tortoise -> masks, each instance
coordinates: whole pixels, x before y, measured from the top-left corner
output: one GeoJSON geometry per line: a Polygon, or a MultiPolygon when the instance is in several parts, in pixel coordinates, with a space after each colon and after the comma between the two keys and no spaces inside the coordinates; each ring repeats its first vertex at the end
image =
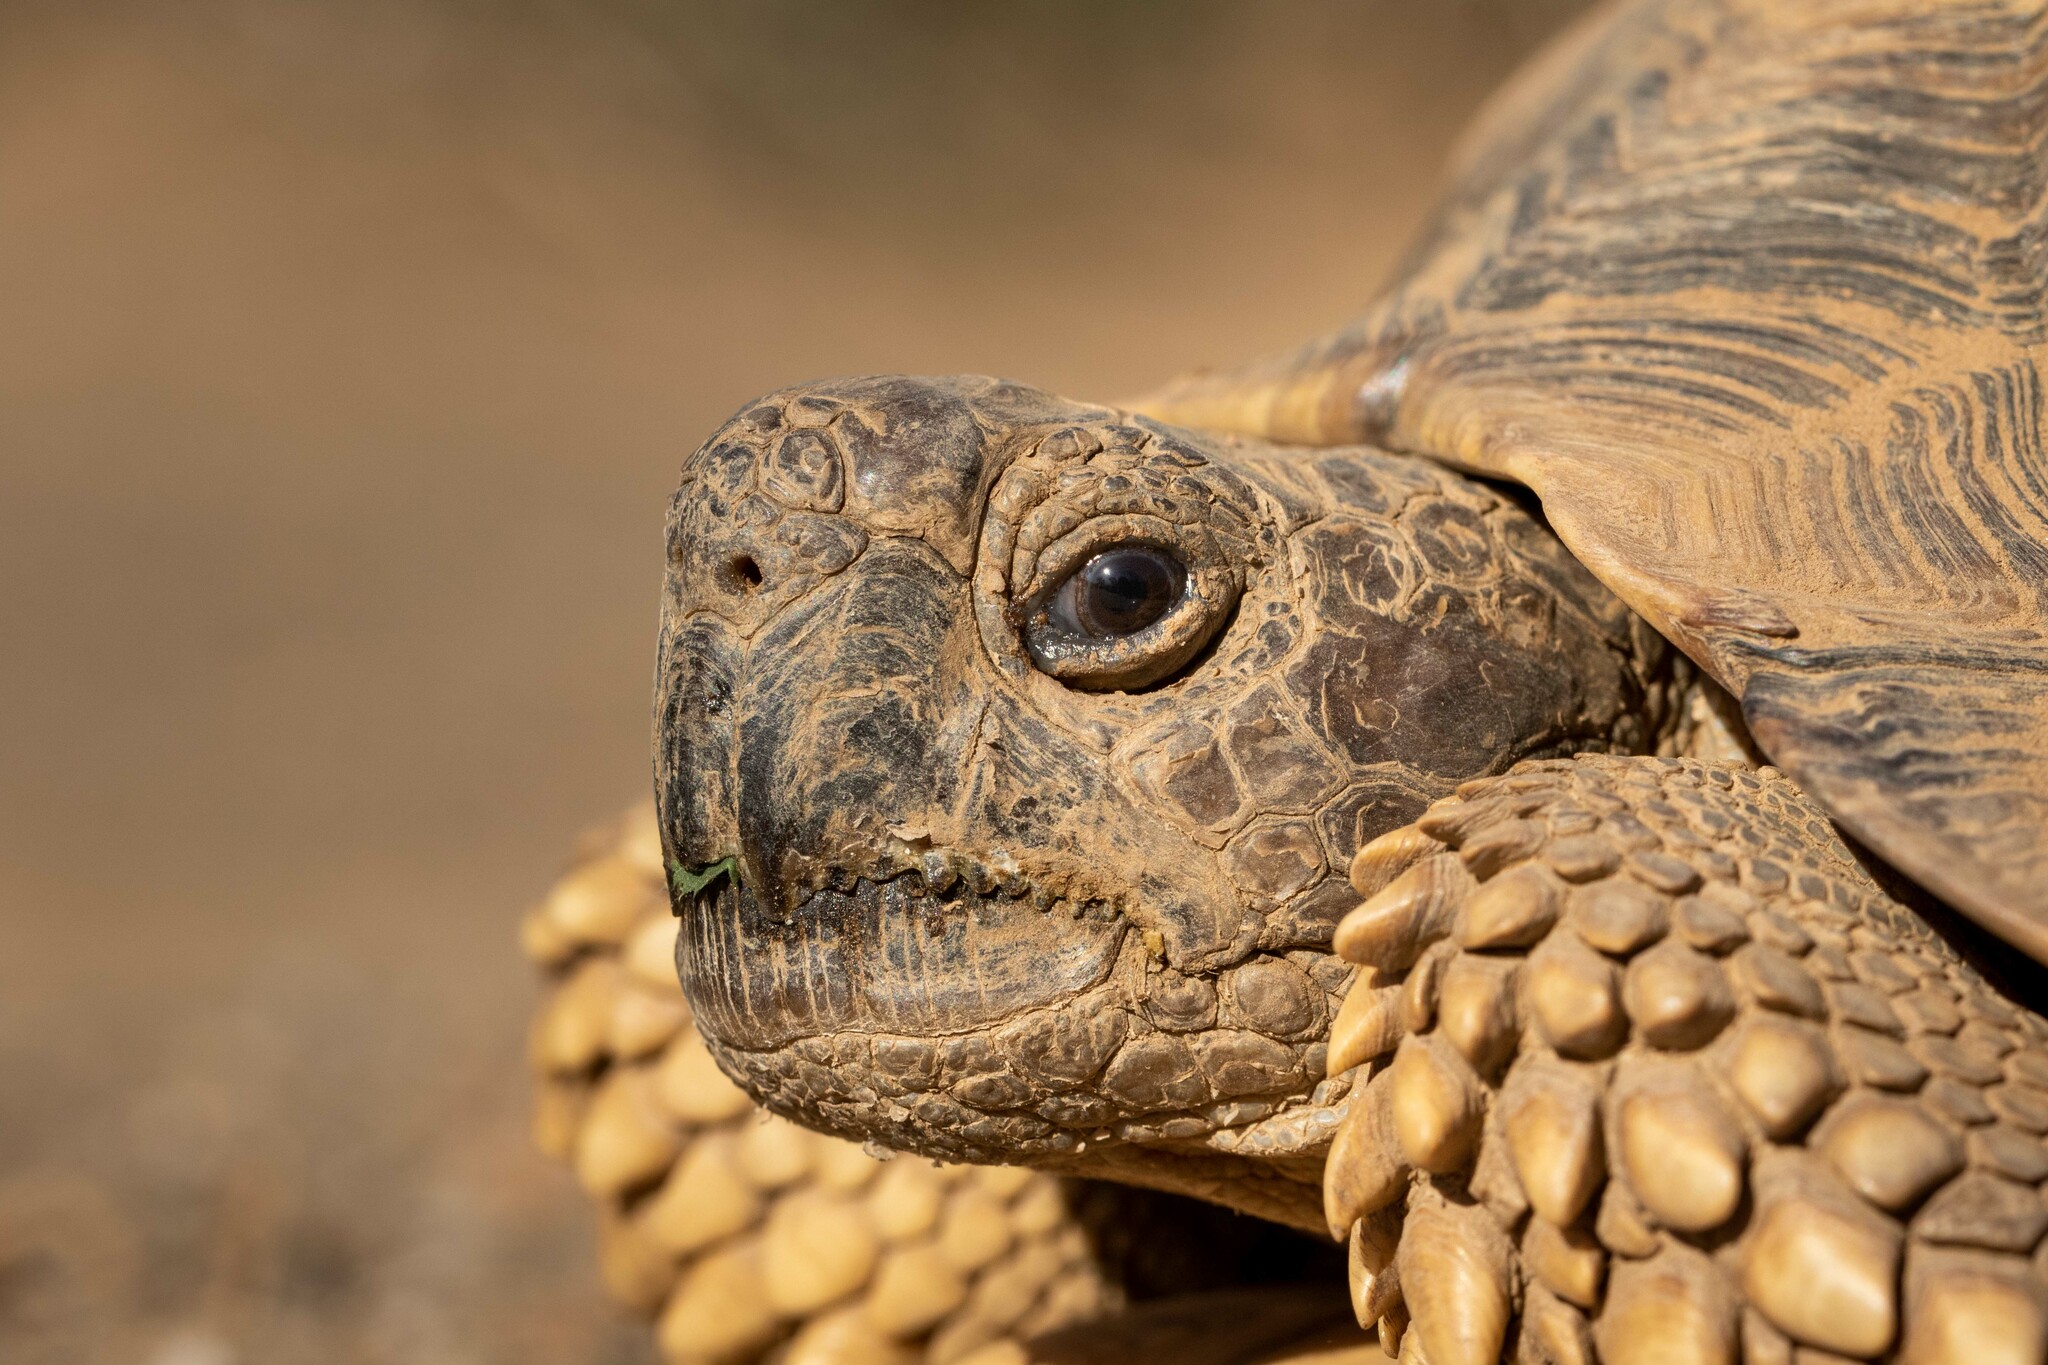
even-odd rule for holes
{"type": "MultiPolygon", "coordinates": [[[[670,513],[656,700],[656,802],[679,974],[707,1057],[767,1111],[840,1138],[955,1163],[1007,1163],[1205,1200],[1344,1245],[1352,1311],[1387,1353],[1442,1365],[1698,1362],[2048,1357],[2048,987],[2048,476],[2040,363],[2048,348],[2048,9],[2017,0],[1642,0],[1599,10],[1552,45],[1481,113],[1432,227],[1364,319],[1293,354],[1116,404],[1085,404],[992,378],[865,377],[787,388],[745,407],[687,460],[670,513]]],[[[612,1182],[620,1218],[666,1156],[612,1182]]],[[[552,961],[575,945],[537,930],[552,961]]]]}

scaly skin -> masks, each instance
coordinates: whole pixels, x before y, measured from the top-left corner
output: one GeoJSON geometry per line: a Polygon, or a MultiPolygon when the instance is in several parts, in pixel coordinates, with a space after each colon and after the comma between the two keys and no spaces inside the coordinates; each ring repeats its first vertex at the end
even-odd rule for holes
{"type": "Polygon", "coordinates": [[[657,711],[661,829],[677,876],[681,975],[715,1057],[768,1108],[828,1131],[953,1160],[1018,1161],[1200,1195],[1300,1227],[1317,1227],[1319,1161],[1346,1081],[1321,1086],[1327,1018],[1349,972],[1326,951],[1332,925],[1354,900],[1341,875],[1358,844],[1411,818],[1457,783],[1541,754],[1653,748],[1675,731],[1684,666],[1509,496],[1448,470],[1366,449],[1307,453],[1178,430],[990,379],[850,379],[770,396],[744,411],[687,461],[671,515],[657,711]],[[1037,606],[1089,555],[1133,540],[1168,548],[1187,569],[1187,593],[1156,628],[1051,662],[1032,652],[1037,606]],[[694,879],[730,858],[738,878],[694,879]]]}
{"type": "Polygon", "coordinates": [[[1725,1365],[1791,1361],[1795,1352],[1949,1365],[2039,1361],[2048,1350],[2048,1286],[2037,1251],[2047,1227],[2048,1023],[1996,991],[1927,918],[1881,889],[1819,808],[1778,772],[1670,760],[1580,757],[1477,782],[1359,854],[1352,878],[1371,898],[1337,929],[1336,951],[1364,968],[1332,1031],[1332,1065],[1367,1065],[1325,1172],[1331,1229],[1351,1240],[1354,1308],[1392,1351],[1439,1365],[1485,1365],[1506,1353],[1561,1365],[1725,1365]]]}

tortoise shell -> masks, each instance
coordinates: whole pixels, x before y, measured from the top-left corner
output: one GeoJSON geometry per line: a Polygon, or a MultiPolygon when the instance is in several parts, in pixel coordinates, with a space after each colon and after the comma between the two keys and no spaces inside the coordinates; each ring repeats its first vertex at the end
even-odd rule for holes
{"type": "Polygon", "coordinates": [[[1144,406],[1170,421],[1309,444],[1368,442],[1527,485],[1567,546],[1600,578],[1739,698],[1754,739],[1856,837],[1923,886],[2036,959],[2048,961],[2048,491],[2042,364],[2048,357],[2048,10],[2033,0],[1650,0],[1594,13],[1500,94],[1469,137],[1453,193],[1392,287],[1361,321],[1284,359],[1173,385],[1144,406]]]}

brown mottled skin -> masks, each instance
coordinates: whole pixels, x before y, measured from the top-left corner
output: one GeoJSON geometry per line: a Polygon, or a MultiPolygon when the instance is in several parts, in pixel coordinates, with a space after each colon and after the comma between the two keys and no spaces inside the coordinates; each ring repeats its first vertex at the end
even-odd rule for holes
{"type": "Polygon", "coordinates": [[[717,1062],[768,1108],[830,1132],[960,1161],[1017,1162],[1191,1194],[1348,1240],[1356,1316],[1429,1365],[1487,1365],[1505,1352],[1554,1365],[1726,1365],[1845,1357],[1965,1365],[2048,1356],[2048,1032],[2034,957],[2048,961],[2048,473],[2040,386],[2048,238],[2048,12],[2035,3],[1651,0],[1605,8],[1518,82],[1484,121],[1437,227],[1365,321],[1279,362],[1174,385],[1132,412],[1084,406],[995,379],[870,377],[782,391],[746,408],[687,461],[671,514],[657,705],[657,794],[684,984],[717,1062]],[[1141,583],[1159,609],[1127,628],[1076,627],[1076,600],[1110,620],[1141,583]]]}
{"type": "MultiPolygon", "coordinates": [[[[1461,780],[1578,749],[1643,751],[1673,727],[1674,657],[1505,492],[1419,461],[1355,449],[1308,456],[1241,439],[1209,437],[987,379],[846,381],[775,395],[749,407],[689,460],[672,509],[659,683],[660,807],[672,863],[693,870],[736,855],[740,874],[681,902],[680,966],[700,1023],[722,1059],[767,1105],[846,1135],[965,1160],[1021,1158],[1216,1194],[1248,1141],[1311,1153],[1321,1132],[1289,1123],[1322,1076],[1328,1013],[1349,972],[1327,954],[1332,926],[1357,901],[1343,874],[1360,844],[1411,819],[1461,780]],[[1170,679],[1134,692],[1070,687],[1036,667],[1020,630],[1032,601],[1095,552],[1136,537],[1176,548],[1192,574],[1181,612],[1204,653],[1170,679]]],[[[1238,1181],[1231,1202],[1316,1227],[1315,1161],[1238,1181]]]]}

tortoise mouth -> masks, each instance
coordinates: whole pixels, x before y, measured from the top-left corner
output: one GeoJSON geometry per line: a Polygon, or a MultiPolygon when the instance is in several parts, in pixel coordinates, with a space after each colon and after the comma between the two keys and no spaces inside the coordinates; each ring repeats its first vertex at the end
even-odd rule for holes
{"type": "Polygon", "coordinates": [[[724,877],[679,907],[678,968],[702,1027],[719,1042],[750,1052],[783,1047],[801,1038],[852,1030],[915,1036],[958,1034],[995,1025],[1024,1012],[1073,997],[1104,981],[1116,961],[1129,923],[1117,907],[1098,897],[1068,897],[1019,874],[1002,860],[926,854],[913,866],[859,873],[840,867],[822,868],[788,910],[724,877]]]}

